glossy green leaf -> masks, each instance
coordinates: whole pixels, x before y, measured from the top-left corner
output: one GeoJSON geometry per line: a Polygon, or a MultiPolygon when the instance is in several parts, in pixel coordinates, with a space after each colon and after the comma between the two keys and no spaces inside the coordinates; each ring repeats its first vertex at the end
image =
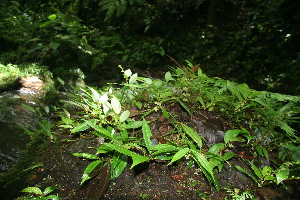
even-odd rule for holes
{"type": "Polygon", "coordinates": [[[189,148],[186,148],[182,149],[176,153],[173,157],[171,161],[168,165],[169,165],[174,162],[180,159],[188,153],[190,149],[189,148]]]}
{"type": "Polygon", "coordinates": [[[181,124],[183,129],[189,136],[190,137],[192,138],[195,143],[196,141],[196,145],[197,144],[199,148],[202,148],[202,139],[198,133],[193,130],[193,129],[182,123],[181,124]]]}
{"type": "Polygon", "coordinates": [[[289,178],[289,174],[290,170],[287,168],[282,168],[275,174],[276,176],[276,180],[277,184],[279,184],[284,180],[288,178],[289,178]]]}
{"type": "Polygon", "coordinates": [[[43,194],[44,192],[44,195],[48,195],[49,194],[53,191],[57,189],[57,187],[53,186],[52,187],[48,187],[44,190],[43,194]]]}
{"type": "Polygon", "coordinates": [[[128,156],[126,155],[124,155],[118,152],[116,152],[113,157],[113,161],[111,163],[111,177],[110,177],[111,179],[119,177],[119,176],[124,170],[128,163],[128,156]]]}
{"type": "Polygon", "coordinates": [[[43,192],[37,187],[28,187],[24,189],[23,188],[22,192],[33,193],[41,195],[43,195],[43,192]]]}
{"type": "Polygon", "coordinates": [[[89,175],[101,162],[102,164],[102,160],[98,160],[91,162],[85,169],[83,175],[82,174],[82,179],[81,184],[93,177],[90,177],[89,175]]]}
{"type": "Polygon", "coordinates": [[[143,124],[142,129],[144,142],[146,147],[149,152],[152,147],[152,142],[150,138],[151,138],[152,134],[152,133],[149,126],[147,121],[144,118],[143,120],[143,124]]]}

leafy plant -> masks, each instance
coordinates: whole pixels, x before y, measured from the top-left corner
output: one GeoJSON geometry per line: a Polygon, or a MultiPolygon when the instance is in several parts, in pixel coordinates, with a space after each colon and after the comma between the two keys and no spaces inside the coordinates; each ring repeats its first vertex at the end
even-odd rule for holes
{"type": "Polygon", "coordinates": [[[31,200],[38,200],[36,199],[45,200],[59,200],[60,198],[56,195],[51,195],[49,194],[58,188],[54,187],[48,187],[42,192],[40,188],[36,187],[28,187],[22,190],[22,192],[23,192],[36,194],[34,195],[38,195],[38,197],[32,197],[28,199],[31,200]]]}

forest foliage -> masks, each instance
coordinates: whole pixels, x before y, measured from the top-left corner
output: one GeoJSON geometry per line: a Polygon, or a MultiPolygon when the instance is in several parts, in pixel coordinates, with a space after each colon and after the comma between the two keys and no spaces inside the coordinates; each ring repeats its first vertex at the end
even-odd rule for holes
{"type": "Polygon", "coordinates": [[[0,63],[5,64],[37,63],[48,66],[54,73],[58,74],[72,68],[80,68],[85,73],[97,74],[105,67],[110,68],[112,64],[116,65],[121,64],[130,68],[137,67],[146,69],[175,64],[165,55],[169,55],[180,62],[187,59],[194,63],[201,63],[201,68],[211,76],[216,76],[241,83],[245,81],[250,87],[260,90],[267,90],[291,94],[299,94],[299,51],[299,25],[300,17],[298,13],[300,6],[298,1],[286,0],[266,1],[252,0],[246,1],[228,0],[224,1],[216,0],[187,0],[183,1],[175,0],[170,1],[164,0],[157,1],[149,0],[75,0],[46,0],[17,0],[15,1],[1,1],[0,6],[0,41],[2,45],[0,52],[0,63]]]}

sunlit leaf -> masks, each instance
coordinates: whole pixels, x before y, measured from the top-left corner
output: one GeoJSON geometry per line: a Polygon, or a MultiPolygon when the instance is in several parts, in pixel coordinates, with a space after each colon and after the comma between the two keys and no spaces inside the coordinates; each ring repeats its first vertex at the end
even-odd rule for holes
{"type": "Polygon", "coordinates": [[[291,171],[287,168],[281,168],[276,174],[276,178],[277,184],[280,184],[281,182],[289,177],[289,171],[291,171]]]}
{"type": "Polygon", "coordinates": [[[53,14],[47,17],[49,18],[47,19],[51,20],[55,20],[56,18],[56,14],[53,14]]]}
{"type": "Polygon", "coordinates": [[[121,105],[119,101],[116,97],[112,97],[111,102],[112,109],[113,109],[116,114],[119,114],[121,111],[121,105]]]}
{"type": "Polygon", "coordinates": [[[102,160],[98,160],[91,162],[85,169],[83,175],[82,174],[82,179],[81,184],[93,177],[90,177],[89,175],[101,162],[102,164],[102,160]]]}
{"type": "Polygon", "coordinates": [[[73,153],[74,156],[80,157],[88,159],[99,159],[99,157],[95,155],[87,153],[73,153]]]}
{"type": "Polygon", "coordinates": [[[152,143],[150,139],[152,135],[152,133],[148,124],[146,120],[144,118],[143,121],[143,125],[142,127],[143,137],[145,144],[146,147],[149,152],[152,147],[152,143]]]}
{"type": "Polygon", "coordinates": [[[49,194],[53,191],[57,189],[57,187],[53,186],[51,187],[47,187],[44,191],[44,195],[48,195],[49,194]]]}
{"type": "Polygon", "coordinates": [[[128,110],[124,111],[120,116],[120,122],[123,122],[128,119],[130,115],[130,111],[128,110]]]}
{"type": "Polygon", "coordinates": [[[136,82],[137,78],[137,73],[136,73],[132,75],[129,80],[129,84],[134,84],[136,82]]]}
{"type": "Polygon", "coordinates": [[[41,195],[43,195],[42,191],[38,188],[36,187],[28,187],[24,189],[23,188],[22,192],[33,193],[41,195]]]}

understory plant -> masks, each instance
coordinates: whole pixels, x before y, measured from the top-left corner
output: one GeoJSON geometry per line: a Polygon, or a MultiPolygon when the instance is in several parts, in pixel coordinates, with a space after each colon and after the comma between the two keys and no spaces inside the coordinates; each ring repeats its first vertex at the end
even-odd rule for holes
{"type": "MultiPolygon", "coordinates": [[[[130,162],[132,169],[141,163],[153,160],[165,160],[170,161],[168,165],[177,163],[183,160],[189,160],[188,168],[194,164],[199,167],[208,181],[219,191],[219,185],[214,172],[214,167],[221,171],[224,163],[229,161],[236,154],[225,150],[236,142],[242,142],[256,150],[260,156],[268,157],[267,147],[277,148],[280,142],[288,143],[292,146],[300,142],[296,132],[289,124],[296,121],[299,110],[297,106],[300,101],[299,97],[252,90],[245,84],[238,84],[217,78],[210,78],[203,74],[201,69],[196,69],[188,61],[188,66],[176,68],[165,74],[165,80],[153,79],[141,77],[129,70],[125,70],[120,66],[126,81],[120,88],[112,87],[107,87],[100,89],[89,87],[73,94],[69,94],[68,100],[64,100],[64,107],[59,114],[61,118],[60,127],[69,129],[71,134],[78,135],[91,135],[97,138],[103,138],[103,142],[96,148],[96,154],[74,152],[74,156],[92,160],[85,170],[82,179],[82,183],[93,177],[92,172],[102,166],[110,164],[110,178],[117,178],[130,162]],[[176,121],[176,117],[165,109],[165,105],[177,103],[191,116],[196,113],[191,111],[201,109],[211,111],[216,111],[230,118],[229,123],[233,129],[226,132],[224,136],[224,142],[209,146],[203,137],[192,128],[181,122],[176,121]],[[164,117],[169,120],[174,128],[173,134],[179,134],[179,141],[170,140],[165,143],[156,143],[149,126],[150,121],[146,121],[145,117],[154,112],[161,112],[164,117]]],[[[249,162],[257,177],[251,176],[260,185],[276,177],[277,183],[281,183],[285,179],[292,177],[299,176],[299,174],[287,175],[281,166],[275,173],[268,167],[261,170],[249,162]]],[[[238,166],[239,170],[249,175],[244,169],[238,166]]],[[[292,162],[291,165],[297,165],[297,162],[292,162]]]]}

